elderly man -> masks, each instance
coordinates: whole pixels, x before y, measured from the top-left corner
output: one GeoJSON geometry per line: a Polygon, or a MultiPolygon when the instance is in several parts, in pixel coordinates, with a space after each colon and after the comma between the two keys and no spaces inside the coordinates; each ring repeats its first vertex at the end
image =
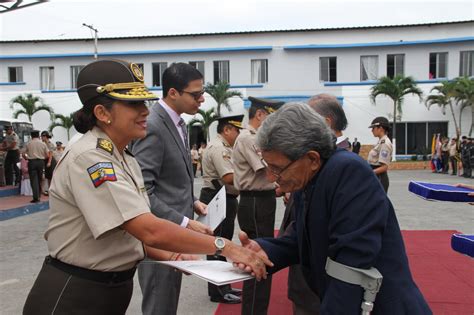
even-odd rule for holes
{"type": "Polygon", "coordinates": [[[283,192],[295,191],[296,222],[292,231],[279,238],[262,238],[252,242],[242,231],[240,238],[243,245],[269,257],[274,263],[271,273],[299,262],[310,288],[321,297],[321,314],[359,314],[363,298],[363,288],[331,277],[326,273],[325,266],[328,258],[342,265],[363,269],[376,268],[383,276],[382,286],[376,298],[373,314],[431,314],[430,309],[412,278],[401,234],[393,207],[371,169],[362,158],[345,150],[335,148],[334,136],[322,117],[313,111],[306,103],[291,103],[284,106],[276,113],[268,117],[258,132],[257,143],[266,162],[268,176],[279,184],[283,192]]]}

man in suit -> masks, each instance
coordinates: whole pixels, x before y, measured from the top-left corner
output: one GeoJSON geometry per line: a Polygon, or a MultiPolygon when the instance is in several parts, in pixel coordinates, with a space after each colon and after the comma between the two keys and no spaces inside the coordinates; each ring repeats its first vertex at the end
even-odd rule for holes
{"type": "Polygon", "coordinates": [[[384,192],[372,170],[362,158],[343,149],[336,149],[333,140],[333,134],[322,118],[304,103],[290,103],[281,108],[264,122],[257,135],[257,144],[267,165],[268,178],[275,180],[285,192],[297,191],[294,196],[296,220],[292,230],[280,238],[267,238],[251,240],[242,232],[239,236],[243,245],[262,255],[266,255],[275,265],[268,271],[275,272],[287,266],[299,263],[309,287],[321,297],[321,314],[359,314],[364,291],[362,287],[333,278],[326,273],[325,267],[328,257],[342,265],[364,269],[376,268],[383,276],[381,287],[376,297],[372,314],[432,314],[422,294],[412,279],[402,237],[392,204],[384,192]]]}
{"type": "MultiPolygon", "coordinates": [[[[202,74],[189,64],[181,63],[176,63],[167,68],[163,74],[163,98],[151,106],[149,115],[147,119],[147,135],[144,139],[138,140],[130,145],[130,149],[135,156],[141,167],[151,206],[152,213],[161,218],[169,220],[184,227],[203,233],[212,234],[210,228],[192,219],[194,211],[199,214],[206,213],[206,205],[199,201],[194,195],[193,186],[194,176],[189,148],[188,137],[185,123],[180,114],[184,113],[192,115],[196,113],[204,99],[203,82],[202,74]]],[[[143,295],[142,308],[143,314],[176,314],[181,284],[181,274],[168,267],[145,261],[138,266],[138,276],[143,295]]]]}
{"type": "Polygon", "coordinates": [[[357,153],[355,154],[359,154],[361,146],[360,141],[359,143],[357,138],[355,138],[353,143],[352,146],[352,152],[357,153]]]}

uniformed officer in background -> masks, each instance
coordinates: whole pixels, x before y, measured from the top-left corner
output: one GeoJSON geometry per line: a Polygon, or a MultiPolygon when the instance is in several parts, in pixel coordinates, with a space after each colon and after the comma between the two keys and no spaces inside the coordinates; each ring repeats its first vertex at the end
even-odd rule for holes
{"type": "Polygon", "coordinates": [[[392,144],[388,136],[388,133],[390,129],[390,124],[387,118],[383,117],[376,117],[372,122],[369,128],[371,128],[374,136],[379,138],[379,141],[369,153],[368,158],[368,162],[374,171],[375,174],[379,179],[386,193],[388,190],[389,184],[388,171],[388,167],[392,159],[392,153],[393,151],[392,144]]]}
{"type": "MultiPolygon", "coordinates": [[[[249,111],[249,120],[248,127],[242,130],[236,141],[233,152],[234,174],[234,185],[240,192],[240,201],[237,215],[240,228],[252,238],[263,237],[274,237],[274,231],[276,203],[275,183],[268,181],[266,174],[266,166],[256,145],[256,132],[267,116],[276,111],[284,102],[249,97],[251,104],[249,111]]],[[[242,298],[242,314],[266,314],[269,302],[271,287],[271,280],[269,276],[265,281],[257,282],[253,280],[248,280],[244,282],[242,298]]]]}
{"type": "MultiPolygon", "coordinates": [[[[234,169],[232,161],[232,149],[236,139],[242,128],[242,122],[244,115],[237,115],[218,118],[217,133],[217,137],[208,144],[207,148],[204,152],[202,160],[203,176],[203,188],[201,189],[200,200],[207,205],[224,185],[226,189],[226,217],[222,223],[215,229],[214,235],[232,239],[234,232],[234,224],[238,206],[237,198],[240,192],[234,187],[234,169]]],[[[208,283],[208,291],[211,301],[220,303],[235,304],[241,302],[240,296],[241,290],[233,289],[230,285],[218,286],[208,283]]],[[[221,256],[207,256],[208,260],[226,260],[221,256]]]]}
{"type": "Polygon", "coordinates": [[[26,145],[25,155],[28,160],[28,171],[30,179],[30,183],[32,188],[33,194],[33,200],[31,200],[32,203],[36,203],[40,201],[41,188],[41,184],[45,165],[45,161],[48,157],[49,152],[47,146],[39,138],[39,131],[34,129],[31,133],[31,139],[26,145]]]}
{"type": "Polygon", "coordinates": [[[472,166],[470,157],[471,153],[471,147],[473,147],[472,140],[471,140],[466,136],[462,136],[461,141],[460,148],[460,152],[463,171],[463,177],[468,178],[470,178],[472,174],[472,166]]]}
{"type": "Polygon", "coordinates": [[[4,163],[5,181],[7,186],[12,185],[18,185],[20,182],[20,171],[17,165],[20,159],[19,150],[19,137],[14,131],[12,125],[6,125],[4,128],[6,132],[6,135],[3,141],[1,149],[7,152],[5,156],[4,163]]]}

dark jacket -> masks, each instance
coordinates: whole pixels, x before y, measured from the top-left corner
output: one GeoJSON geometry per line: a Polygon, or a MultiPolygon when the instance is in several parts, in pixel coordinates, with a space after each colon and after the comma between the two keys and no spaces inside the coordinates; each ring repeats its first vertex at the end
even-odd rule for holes
{"type": "Polygon", "coordinates": [[[258,243],[262,246],[275,266],[269,271],[274,272],[290,265],[300,263],[310,288],[321,297],[321,314],[359,314],[364,290],[359,286],[348,284],[332,278],[325,273],[325,264],[328,256],[340,263],[354,267],[367,269],[371,267],[377,268],[384,277],[381,289],[377,296],[373,314],[431,314],[430,309],[412,278],[399,226],[392,205],[370,167],[361,157],[339,148],[329,159],[303,190],[295,193],[296,221],[295,228],[288,234],[276,239],[257,239],[258,243]]]}

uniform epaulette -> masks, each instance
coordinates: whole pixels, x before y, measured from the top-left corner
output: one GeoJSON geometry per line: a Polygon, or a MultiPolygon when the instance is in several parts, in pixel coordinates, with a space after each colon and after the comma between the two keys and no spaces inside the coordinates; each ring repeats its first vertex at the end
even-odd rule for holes
{"type": "Polygon", "coordinates": [[[113,155],[113,143],[110,141],[106,139],[100,138],[98,138],[96,147],[97,149],[101,149],[113,155]]]}

